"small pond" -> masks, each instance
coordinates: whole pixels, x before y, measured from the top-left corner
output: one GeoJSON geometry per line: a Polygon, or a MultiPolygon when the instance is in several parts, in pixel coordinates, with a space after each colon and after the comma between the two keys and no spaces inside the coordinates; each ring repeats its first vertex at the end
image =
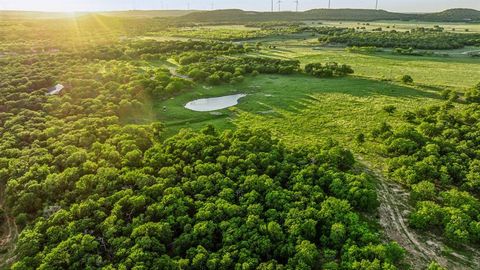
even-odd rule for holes
{"type": "Polygon", "coordinates": [[[186,104],[185,107],[190,110],[200,112],[207,112],[219,110],[231,107],[237,105],[240,99],[247,96],[246,94],[235,94],[237,95],[232,95],[212,98],[200,99],[192,101],[186,104]]]}

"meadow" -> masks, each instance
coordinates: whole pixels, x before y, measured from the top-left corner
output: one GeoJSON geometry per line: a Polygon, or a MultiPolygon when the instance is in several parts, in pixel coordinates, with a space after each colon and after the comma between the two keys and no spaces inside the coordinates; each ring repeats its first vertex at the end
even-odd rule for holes
{"type": "Polygon", "coordinates": [[[398,119],[383,111],[383,107],[387,105],[396,105],[399,111],[412,110],[422,105],[439,104],[443,103],[439,94],[434,91],[420,90],[412,86],[397,84],[389,82],[354,77],[334,79],[321,79],[309,77],[302,75],[262,75],[257,77],[252,77],[239,84],[216,86],[199,86],[184,94],[155,104],[154,108],[159,118],[172,130],[168,133],[174,133],[183,128],[190,128],[197,129],[207,124],[211,124],[220,129],[231,128],[235,125],[261,127],[267,127],[289,144],[301,145],[305,143],[314,144],[330,138],[336,139],[346,146],[355,148],[355,135],[359,133],[368,133],[375,124],[388,120],[398,119]],[[184,108],[185,104],[196,99],[235,94],[247,94],[235,108],[226,109],[214,114],[210,112],[195,112],[184,108]]]}

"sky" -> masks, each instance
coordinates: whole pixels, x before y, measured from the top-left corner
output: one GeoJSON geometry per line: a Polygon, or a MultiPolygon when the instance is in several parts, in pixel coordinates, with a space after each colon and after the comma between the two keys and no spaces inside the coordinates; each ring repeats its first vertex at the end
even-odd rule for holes
{"type": "MultiPolygon", "coordinates": [[[[55,0],[0,0],[0,10],[21,10],[44,11],[98,11],[142,9],[146,10],[159,9],[197,9],[205,10],[214,8],[219,9],[235,8],[247,10],[257,10],[261,11],[270,10],[271,0],[56,0],[55,0]]],[[[451,8],[469,8],[480,9],[480,0],[379,0],[379,8],[391,11],[406,12],[420,12],[439,11],[451,8]]],[[[376,0],[332,0],[332,8],[374,8],[376,0]]],[[[328,6],[328,0],[299,0],[299,10],[306,10],[316,8],[324,8],[328,6]]],[[[295,10],[295,0],[282,0],[281,7],[282,10],[295,10]]],[[[275,8],[279,8],[276,3],[275,8]]]]}

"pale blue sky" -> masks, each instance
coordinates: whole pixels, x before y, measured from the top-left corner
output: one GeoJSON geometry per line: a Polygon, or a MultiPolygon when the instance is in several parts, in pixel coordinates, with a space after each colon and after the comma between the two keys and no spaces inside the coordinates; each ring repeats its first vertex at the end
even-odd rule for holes
{"type": "MultiPolygon", "coordinates": [[[[28,10],[51,11],[92,11],[115,10],[148,9],[188,9],[211,9],[213,2],[215,9],[237,8],[247,10],[270,10],[270,0],[162,0],[58,0],[0,0],[0,9],[7,10],[28,10]]],[[[450,8],[458,7],[480,9],[480,0],[379,0],[379,7],[390,11],[413,12],[439,11],[450,8]]],[[[374,8],[376,0],[332,0],[332,8],[374,8]]],[[[325,8],[328,4],[328,0],[299,0],[301,10],[317,8],[325,8]]],[[[294,0],[282,0],[282,10],[295,10],[295,5],[294,0]]]]}

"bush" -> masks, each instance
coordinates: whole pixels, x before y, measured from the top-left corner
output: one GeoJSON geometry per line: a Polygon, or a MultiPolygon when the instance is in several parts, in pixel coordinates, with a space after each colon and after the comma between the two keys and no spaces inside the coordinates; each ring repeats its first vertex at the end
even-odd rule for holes
{"type": "Polygon", "coordinates": [[[397,110],[396,106],[392,105],[386,105],[388,106],[384,106],[383,109],[386,112],[390,114],[392,114],[397,110]]]}
{"type": "Polygon", "coordinates": [[[428,270],[445,270],[447,269],[441,266],[441,265],[436,262],[431,262],[427,269],[428,270]]]}
{"type": "Polygon", "coordinates": [[[412,185],[412,194],[411,192],[412,199],[419,201],[424,200],[433,200],[435,197],[436,193],[434,184],[427,181],[423,181],[419,183],[412,185]]]}
{"type": "Polygon", "coordinates": [[[356,137],[356,139],[357,143],[358,143],[360,144],[365,142],[365,135],[363,133],[359,133],[356,137]]]}
{"type": "Polygon", "coordinates": [[[409,75],[403,75],[400,80],[404,83],[406,84],[410,84],[414,82],[413,78],[409,75]]]}

